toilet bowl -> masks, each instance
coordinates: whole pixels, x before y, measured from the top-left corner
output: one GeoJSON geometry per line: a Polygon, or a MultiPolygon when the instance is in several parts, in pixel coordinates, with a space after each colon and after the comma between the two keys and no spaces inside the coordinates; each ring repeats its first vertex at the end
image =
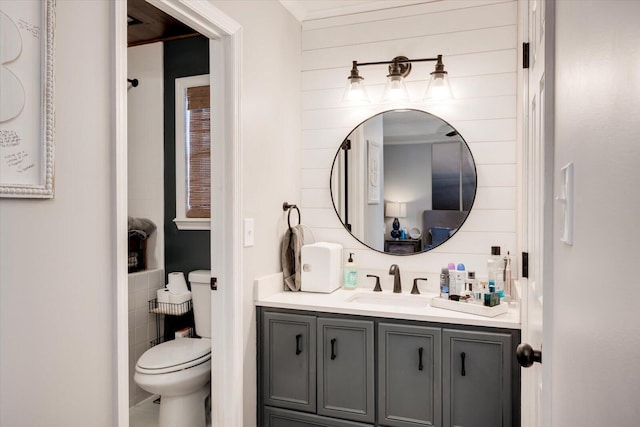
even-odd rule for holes
{"type": "Polygon", "coordinates": [[[203,338],[181,338],[162,343],[147,350],[136,363],[134,381],[144,390],[161,396],[159,427],[205,427],[206,423],[205,401],[210,391],[211,363],[210,277],[210,271],[199,270],[189,273],[196,331],[203,338]]]}

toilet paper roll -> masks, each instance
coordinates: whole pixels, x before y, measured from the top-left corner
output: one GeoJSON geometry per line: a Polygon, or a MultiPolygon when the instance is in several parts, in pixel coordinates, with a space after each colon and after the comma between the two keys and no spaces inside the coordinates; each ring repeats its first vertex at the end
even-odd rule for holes
{"type": "Polygon", "coordinates": [[[187,301],[191,300],[191,292],[188,291],[182,294],[174,294],[170,293],[169,296],[169,302],[172,304],[181,304],[187,301]]]}
{"type": "Polygon", "coordinates": [[[170,301],[170,293],[168,289],[166,288],[162,288],[157,290],[157,302],[160,303],[169,303],[170,301]]]}
{"type": "Polygon", "coordinates": [[[181,295],[189,291],[186,282],[185,277],[183,272],[171,272],[168,276],[169,282],[167,285],[167,287],[172,294],[181,295]]]}

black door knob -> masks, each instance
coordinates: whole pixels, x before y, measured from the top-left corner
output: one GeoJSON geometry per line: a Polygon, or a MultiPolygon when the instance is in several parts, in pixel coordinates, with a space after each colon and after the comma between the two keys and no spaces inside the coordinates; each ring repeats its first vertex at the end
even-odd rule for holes
{"type": "Polygon", "coordinates": [[[542,353],[538,350],[534,350],[528,343],[522,343],[517,346],[516,353],[517,361],[521,366],[526,368],[532,366],[534,362],[542,363],[542,353]]]}

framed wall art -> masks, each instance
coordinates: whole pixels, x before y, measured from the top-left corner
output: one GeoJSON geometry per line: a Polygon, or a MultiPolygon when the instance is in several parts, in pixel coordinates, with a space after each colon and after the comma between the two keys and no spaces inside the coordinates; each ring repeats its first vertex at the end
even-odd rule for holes
{"type": "Polygon", "coordinates": [[[29,198],[53,198],[54,170],[53,48],[55,9],[55,0],[35,1],[0,1],[0,91],[2,95],[0,99],[0,197],[29,198]]]}
{"type": "Polygon", "coordinates": [[[368,204],[380,204],[380,187],[381,161],[381,152],[380,145],[377,141],[367,140],[367,200],[368,204]]]}

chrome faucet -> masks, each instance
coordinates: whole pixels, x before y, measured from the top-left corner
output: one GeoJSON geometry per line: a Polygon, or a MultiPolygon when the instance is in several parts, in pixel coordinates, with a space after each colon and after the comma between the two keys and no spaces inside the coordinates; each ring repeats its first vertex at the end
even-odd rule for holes
{"type": "Polygon", "coordinates": [[[394,275],[394,283],[393,292],[396,293],[402,293],[401,284],[400,270],[398,265],[393,263],[390,267],[389,272],[390,275],[394,275]]]}

